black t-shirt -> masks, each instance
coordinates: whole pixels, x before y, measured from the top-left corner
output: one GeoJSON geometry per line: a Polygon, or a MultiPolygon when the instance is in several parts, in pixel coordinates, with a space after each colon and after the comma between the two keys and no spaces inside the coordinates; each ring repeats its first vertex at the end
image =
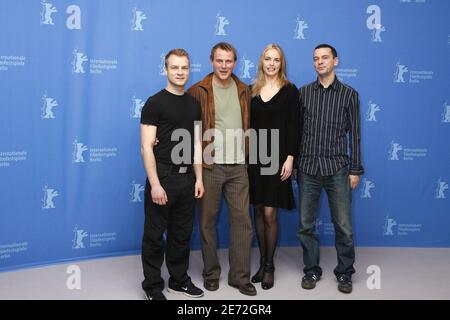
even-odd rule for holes
{"type": "Polygon", "coordinates": [[[157,127],[157,131],[156,136],[159,141],[154,150],[156,161],[160,163],[171,164],[192,164],[194,151],[194,121],[201,121],[201,108],[199,103],[192,97],[186,93],[180,96],[171,93],[165,89],[148,98],[142,110],[141,117],[141,124],[152,125],[157,127]],[[177,151],[182,147],[178,145],[181,141],[183,145],[190,145],[190,154],[187,162],[185,152],[189,152],[185,148],[174,154],[179,158],[183,158],[182,163],[171,158],[172,149],[177,145],[177,151]],[[172,133],[177,129],[184,129],[186,133],[189,132],[189,136],[181,135],[176,136],[176,141],[171,141],[172,133]],[[186,137],[190,140],[185,141],[186,137]]]}

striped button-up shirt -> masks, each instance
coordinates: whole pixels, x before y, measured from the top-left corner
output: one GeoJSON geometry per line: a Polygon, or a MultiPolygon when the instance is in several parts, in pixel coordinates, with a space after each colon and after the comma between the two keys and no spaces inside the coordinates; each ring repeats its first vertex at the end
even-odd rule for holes
{"type": "Polygon", "coordinates": [[[317,80],[299,89],[300,97],[299,103],[300,111],[300,120],[302,127],[301,141],[299,153],[299,169],[306,174],[328,176],[333,175],[343,167],[349,166],[349,174],[356,175],[362,175],[364,171],[361,161],[360,142],[360,108],[358,94],[354,89],[335,78],[333,82],[327,89],[317,80]],[[348,145],[349,141],[350,152],[348,152],[348,145]]]}

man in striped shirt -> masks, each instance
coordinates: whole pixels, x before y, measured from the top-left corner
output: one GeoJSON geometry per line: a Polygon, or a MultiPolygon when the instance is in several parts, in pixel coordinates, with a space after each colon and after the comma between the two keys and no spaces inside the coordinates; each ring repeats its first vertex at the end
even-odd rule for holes
{"type": "Polygon", "coordinates": [[[358,184],[363,171],[360,152],[360,115],[358,94],[354,89],[338,80],[336,76],[335,69],[339,61],[335,48],[327,44],[322,44],[315,47],[313,59],[318,79],[300,89],[300,120],[302,124],[301,141],[299,156],[299,187],[301,203],[300,208],[300,238],[303,250],[304,268],[304,275],[301,286],[305,289],[313,289],[323,273],[319,265],[319,241],[316,232],[316,223],[320,195],[322,188],[326,191],[335,231],[335,244],[337,252],[338,264],[334,270],[338,283],[338,290],[344,293],[350,293],[352,289],[351,276],[355,272],[354,265],[355,255],[352,229],[351,206],[352,191],[358,184]]]}

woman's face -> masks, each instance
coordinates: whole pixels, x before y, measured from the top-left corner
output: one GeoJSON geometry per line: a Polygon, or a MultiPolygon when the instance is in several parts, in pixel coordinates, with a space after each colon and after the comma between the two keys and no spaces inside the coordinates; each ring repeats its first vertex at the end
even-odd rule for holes
{"type": "Polygon", "coordinates": [[[270,77],[277,76],[281,67],[281,59],[280,55],[277,50],[273,49],[268,49],[264,55],[263,60],[263,71],[265,75],[270,77]]]}

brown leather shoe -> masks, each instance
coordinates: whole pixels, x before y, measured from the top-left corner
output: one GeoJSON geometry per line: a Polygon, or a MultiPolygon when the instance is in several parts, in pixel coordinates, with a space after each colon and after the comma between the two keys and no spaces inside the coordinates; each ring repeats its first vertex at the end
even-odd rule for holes
{"type": "Polygon", "coordinates": [[[219,286],[219,280],[215,279],[205,279],[204,282],[204,288],[209,291],[214,291],[218,290],[219,286]]]}
{"type": "Polygon", "coordinates": [[[253,284],[249,283],[241,285],[234,285],[229,283],[230,286],[238,289],[240,293],[250,296],[255,296],[257,293],[255,286],[253,284]]]}

